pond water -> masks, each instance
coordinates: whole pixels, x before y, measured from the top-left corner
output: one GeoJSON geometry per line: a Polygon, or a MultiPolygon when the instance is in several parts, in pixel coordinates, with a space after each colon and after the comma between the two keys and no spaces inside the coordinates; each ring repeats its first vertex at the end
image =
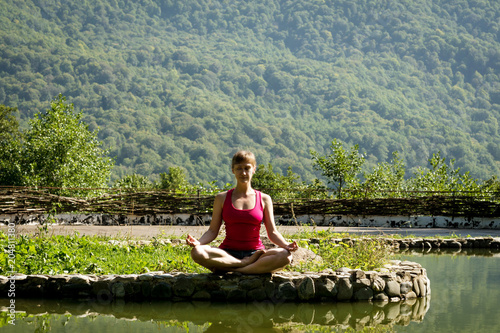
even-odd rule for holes
{"type": "MultiPolygon", "coordinates": [[[[176,332],[303,332],[359,330],[365,327],[378,328],[380,332],[390,331],[401,332],[498,332],[500,325],[500,255],[487,252],[477,252],[467,254],[402,254],[401,258],[421,263],[426,269],[431,282],[432,292],[431,297],[398,303],[330,303],[326,304],[308,303],[299,304],[258,302],[246,304],[219,304],[203,302],[185,302],[181,303],[163,302],[144,303],[123,302],[103,303],[87,301],[16,300],[16,326],[8,325],[6,312],[0,312],[1,332],[143,332],[147,331],[176,332]]],[[[8,306],[8,299],[0,299],[0,307],[8,306]]]]}
{"type": "Polygon", "coordinates": [[[396,332],[500,332],[500,254],[487,251],[472,251],[453,254],[432,254],[405,256],[404,258],[419,263],[427,269],[427,273],[430,280],[432,290],[430,308],[422,322],[417,324],[411,322],[408,326],[396,328],[396,332]]]}

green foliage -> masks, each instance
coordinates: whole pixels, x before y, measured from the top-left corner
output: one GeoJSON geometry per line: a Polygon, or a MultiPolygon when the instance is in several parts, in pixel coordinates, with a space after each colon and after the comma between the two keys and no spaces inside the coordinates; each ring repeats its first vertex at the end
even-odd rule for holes
{"type": "MultiPolygon", "coordinates": [[[[97,274],[101,275],[108,274],[134,274],[160,270],[173,271],[205,272],[206,270],[192,262],[189,251],[184,246],[173,246],[169,244],[163,245],[157,242],[141,245],[134,242],[119,241],[104,237],[94,237],[74,235],[70,236],[47,236],[42,234],[41,237],[30,237],[22,235],[16,238],[16,264],[14,271],[26,274],[97,274]]],[[[2,252],[0,256],[0,274],[5,275],[8,268],[7,264],[8,258],[7,254],[2,252]]],[[[8,238],[5,233],[0,233],[0,248],[7,248],[8,238]]]]}
{"type": "Polygon", "coordinates": [[[323,156],[316,152],[311,150],[312,159],[314,168],[321,171],[323,175],[329,180],[327,181],[335,186],[339,198],[342,198],[343,194],[342,190],[349,189],[354,189],[359,186],[359,178],[356,176],[361,172],[361,168],[364,162],[364,156],[358,152],[359,147],[357,144],[348,151],[344,148],[342,143],[335,138],[330,145],[331,154],[323,156]]]}
{"type": "Polygon", "coordinates": [[[314,167],[322,171],[323,175],[329,178],[329,183],[336,185],[336,190],[339,198],[351,198],[398,197],[410,195],[418,195],[423,196],[446,192],[458,192],[462,194],[481,195],[498,191],[498,182],[495,177],[483,182],[470,176],[469,172],[462,173],[460,168],[455,168],[453,158],[447,166],[446,159],[441,157],[441,153],[434,154],[428,161],[431,169],[420,167],[413,173],[413,177],[405,178],[406,171],[404,162],[398,152],[394,152],[391,162],[378,163],[370,173],[364,173],[364,179],[357,176],[364,160],[362,155],[358,151],[358,146],[353,146],[348,154],[341,143],[335,139],[331,145],[332,154],[323,156],[316,152],[311,151],[314,167]]]}
{"type": "Polygon", "coordinates": [[[407,186],[405,178],[406,168],[403,159],[399,157],[399,152],[393,152],[391,161],[377,164],[370,173],[364,173],[365,182],[361,185],[366,198],[368,196],[375,197],[400,197],[403,191],[407,190],[407,186]]]}
{"type": "MultiPolygon", "coordinates": [[[[190,255],[190,248],[184,244],[175,246],[157,239],[147,242],[129,239],[116,239],[100,236],[81,236],[77,234],[66,236],[49,236],[42,231],[37,237],[30,237],[23,235],[16,238],[16,258],[14,272],[25,274],[96,274],[100,275],[111,274],[135,274],[153,271],[180,271],[192,273],[209,272],[204,268],[194,263],[190,255]]],[[[381,267],[390,254],[389,249],[377,241],[363,242],[358,245],[343,244],[334,247],[328,239],[340,236],[328,230],[328,232],[309,232],[309,236],[320,240],[317,246],[302,241],[300,245],[310,249],[323,257],[323,263],[307,262],[296,268],[288,268],[293,270],[304,271],[321,270],[329,268],[334,270],[343,267],[359,268],[365,270],[370,270],[381,267]]],[[[6,251],[9,243],[7,234],[0,231],[0,249],[4,249],[0,254],[0,275],[4,275],[12,269],[8,265],[8,255],[6,251]]],[[[304,235],[297,234],[290,237],[304,239],[304,235]]]]}
{"type": "Polygon", "coordinates": [[[21,167],[18,161],[21,159],[21,148],[20,143],[21,133],[19,129],[18,121],[14,115],[18,110],[15,108],[10,108],[0,104],[0,185],[18,185],[22,183],[22,174],[21,167]]]}
{"type": "MultiPolygon", "coordinates": [[[[45,114],[37,114],[30,122],[30,128],[25,132],[21,159],[20,163],[24,178],[24,185],[63,188],[107,188],[109,176],[114,163],[107,155],[107,151],[101,148],[102,143],[98,140],[96,132],[91,132],[86,124],[81,121],[82,113],[74,113],[73,104],[66,104],[64,96],[60,95],[51,104],[51,108],[47,110],[45,114]]],[[[66,192],[69,190],[63,190],[58,193],[84,194],[85,193],[66,192]]]]}
{"type": "Polygon", "coordinates": [[[132,175],[127,175],[116,181],[113,185],[114,188],[127,189],[150,189],[154,188],[154,184],[146,177],[141,175],[135,174],[130,174],[132,175]]]}
{"type": "Polygon", "coordinates": [[[273,172],[273,167],[270,162],[268,165],[259,165],[252,179],[252,186],[263,191],[271,196],[274,201],[284,202],[287,199],[298,197],[302,197],[307,187],[303,182],[297,182],[301,178],[292,171],[292,167],[289,167],[285,176],[278,172],[273,172]]]}
{"type": "Polygon", "coordinates": [[[362,172],[367,173],[376,165],[390,160],[392,151],[404,152],[404,159],[409,171],[424,166],[432,152],[440,151],[473,177],[487,179],[500,173],[500,140],[498,134],[500,117],[499,32],[500,2],[492,0],[478,1],[428,0],[403,2],[342,0],[304,1],[265,0],[255,2],[214,0],[128,1],[119,0],[67,1],[23,1],[5,0],[0,2],[0,104],[18,108],[21,127],[26,128],[29,120],[59,93],[69,97],[92,130],[100,126],[99,137],[116,160],[112,181],[134,173],[154,179],[174,165],[182,166],[192,183],[218,180],[219,187],[232,180],[227,168],[231,153],[241,148],[252,150],[264,166],[272,162],[275,172],[285,174],[289,165],[303,181],[311,182],[316,176],[308,156],[310,148],[324,154],[323,143],[336,138],[351,146],[357,143],[366,160],[362,172]]]}
{"type": "Polygon", "coordinates": [[[432,168],[420,168],[414,172],[414,177],[408,180],[409,188],[418,191],[427,191],[431,192],[436,191],[459,191],[463,192],[472,191],[478,191],[480,187],[476,179],[473,179],[468,172],[464,173],[460,173],[460,168],[455,168],[454,165],[455,161],[451,159],[448,165],[445,162],[446,159],[441,157],[441,153],[436,153],[428,160],[432,168]]]}
{"type": "Polygon", "coordinates": [[[187,188],[189,184],[186,179],[185,170],[180,167],[170,167],[168,173],[160,173],[160,181],[159,185],[160,189],[175,190],[182,190],[187,188]]]}
{"type": "Polygon", "coordinates": [[[7,141],[20,135],[18,122],[14,114],[17,113],[17,108],[13,108],[7,107],[3,105],[0,105],[0,143],[7,141]]]}

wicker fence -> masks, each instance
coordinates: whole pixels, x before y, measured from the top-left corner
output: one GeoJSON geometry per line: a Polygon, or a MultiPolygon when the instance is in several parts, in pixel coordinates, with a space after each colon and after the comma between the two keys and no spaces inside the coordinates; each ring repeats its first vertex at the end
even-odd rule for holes
{"type": "MultiPolygon", "coordinates": [[[[50,193],[52,189],[12,188],[0,188],[0,215],[15,215],[77,212],[84,213],[97,213],[125,215],[192,214],[205,214],[211,212],[214,196],[195,192],[189,195],[184,195],[167,191],[147,191],[137,192],[118,190],[114,190],[94,198],[85,199],[61,196],[50,193]]],[[[324,215],[342,215],[365,216],[373,215],[394,216],[410,216],[415,215],[438,216],[500,217],[500,205],[498,201],[498,194],[493,194],[447,193],[435,192],[425,196],[408,194],[403,197],[370,199],[321,199],[299,198],[288,199],[274,202],[274,209],[275,215],[307,215],[311,214],[324,215]]]]}

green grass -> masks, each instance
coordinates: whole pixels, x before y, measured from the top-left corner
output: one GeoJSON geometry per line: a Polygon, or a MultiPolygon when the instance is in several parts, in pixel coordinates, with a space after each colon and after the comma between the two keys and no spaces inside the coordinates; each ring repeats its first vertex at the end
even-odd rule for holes
{"type": "MultiPolygon", "coordinates": [[[[156,242],[146,245],[138,245],[133,242],[124,245],[109,243],[110,237],[94,236],[80,236],[76,234],[71,236],[47,236],[35,237],[21,236],[16,239],[16,258],[14,272],[28,274],[95,274],[99,275],[108,274],[135,274],[153,271],[175,271],[198,272],[205,271],[202,267],[197,266],[190,258],[189,252],[186,246],[174,246],[170,244],[161,244],[156,242]]],[[[4,250],[0,255],[0,274],[5,275],[8,270],[7,238],[6,234],[0,232],[0,245],[4,250]]]]}
{"type": "MultiPolygon", "coordinates": [[[[87,236],[76,234],[70,236],[50,235],[42,232],[37,236],[27,236],[23,235],[16,238],[15,252],[16,256],[14,269],[9,268],[8,253],[8,235],[0,231],[0,246],[3,250],[0,254],[0,275],[8,275],[11,270],[17,273],[30,274],[94,274],[98,275],[113,274],[137,274],[155,271],[197,273],[205,273],[209,271],[193,262],[190,256],[190,248],[183,244],[175,245],[155,239],[145,244],[128,237],[115,238],[102,236],[87,236]]],[[[382,266],[391,255],[390,250],[383,243],[376,240],[352,244],[341,243],[336,245],[329,240],[333,238],[343,238],[344,235],[326,231],[314,231],[286,236],[290,239],[297,239],[301,247],[308,248],[323,258],[323,262],[318,262],[309,260],[294,267],[287,267],[287,270],[298,271],[319,271],[344,267],[357,268],[365,270],[371,270],[382,266]],[[315,239],[314,243],[308,239],[315,239]]]]}

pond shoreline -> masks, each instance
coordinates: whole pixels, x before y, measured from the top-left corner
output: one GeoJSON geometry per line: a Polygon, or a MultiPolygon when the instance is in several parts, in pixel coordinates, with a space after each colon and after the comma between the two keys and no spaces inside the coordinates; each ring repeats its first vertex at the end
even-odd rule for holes
{"type": "Polygon", "coordinates": [[[93,275],[73,274],[47,275],[43,274],[33,275],[17,274],[13,276],[0,276],[0,295],[6,296],[9,289],[15,289],[16,298],[94,299],[102,301],[121,299],[134,301],[157,300],[182,301],[211,301],[234,302],[270,301],[274,303],[293,302],[341,302],[364,301],[398,302],[403,300],[429,296],[431,292],[430,283],[425,270],[420,264],[409,261],[392,260],[377,271],[364,271],[357,269],[341,268],[335,271],[327,270],[320,272],[280,272],[272,274],[248,275],[237,273],[216,274],[210,273],[153,272],[141,274],[117,275],[93,275]]]}

